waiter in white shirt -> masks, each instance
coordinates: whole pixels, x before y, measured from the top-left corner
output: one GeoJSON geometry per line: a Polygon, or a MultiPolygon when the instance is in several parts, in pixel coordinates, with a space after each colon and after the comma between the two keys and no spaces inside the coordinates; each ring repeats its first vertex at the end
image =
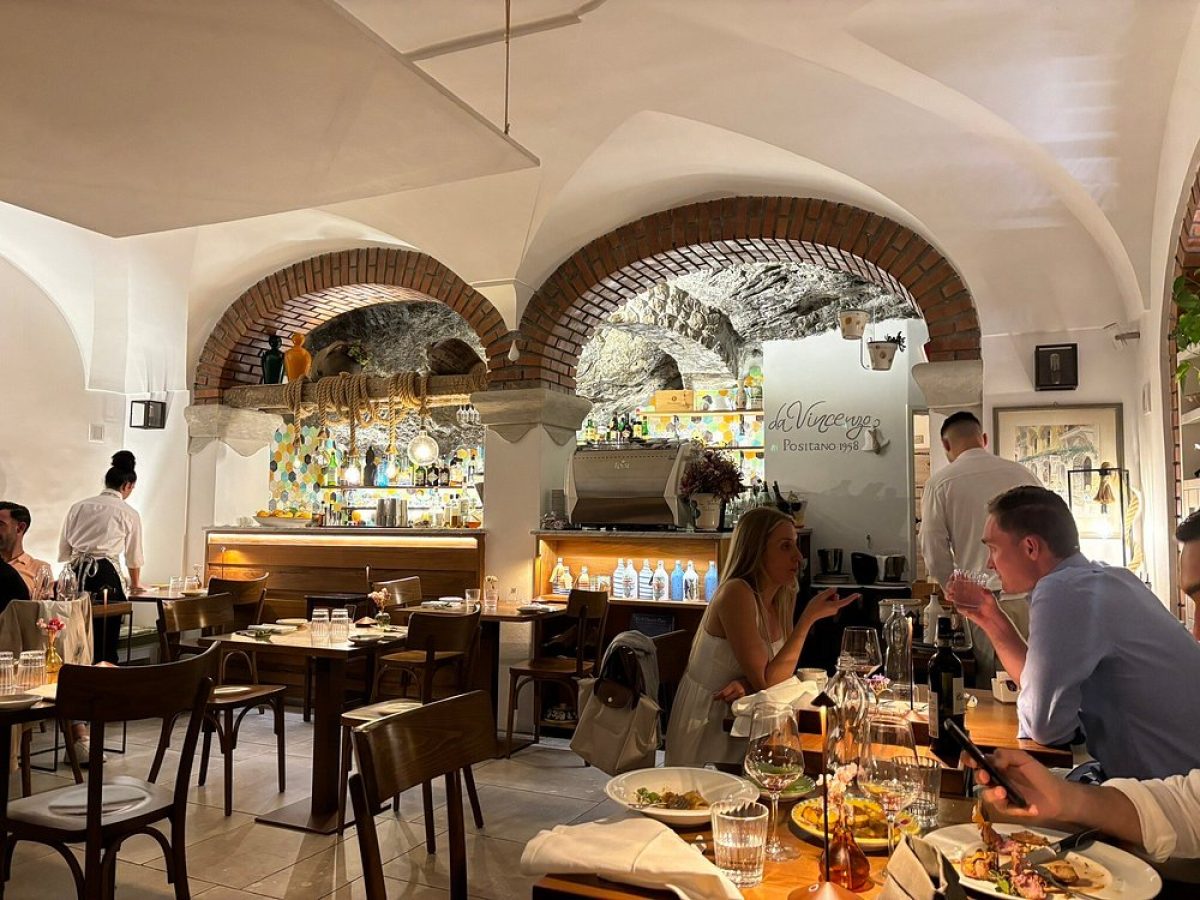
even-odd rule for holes
{"type": "MultiPolygon", "coordinates": [[[[921,550],[929,576],[945,589],[955,568],[989,574],[988,586],[994,591],[1000,591],[1000,578],[988,569],[988,550],[981,540],[988,515],[987,505],[997,495],[1020,485],[1042,486],[1036,476],[1021,464],[1000,458],[989,451],[987,438],[978,419],[969,411],[959,411],[948,417],[940,428],[941,441],[950,464],[934,473],[927,482],[923,494],[920,533],[921,550]]],[[[972,623],[968,623],[973,641],[976,664],[976,686],[988,687],[997,668],[995,651],[985,633],[972,623]]],[[[1027,595],[1002,595],[999,603],[1021,634],[1027,637],[1029,625],[1029,607],[1027,595]]]]}
{"type": "MultiPolygon", "coordinates": [[[[141,591],[140,572],[143,565],[142,530],[140,515],[126,502],[136,485],[135,458],[131,452],[123,450],[113,455],[112,466],[105,475],[105,489],[97,496],[82,500],[71,506],[63,526],[59,546],[59,561],[71,563],[81,588],[93,593],[96,603],[100,602],[105,588],[109,602],[124,602],[127,598],[120,565],[122,553],[129,573],[129,589],[135,593],[141,591]]],[[[93,621],[95,661],[117,662],[121,617],[112,617],[93,621]]]]}

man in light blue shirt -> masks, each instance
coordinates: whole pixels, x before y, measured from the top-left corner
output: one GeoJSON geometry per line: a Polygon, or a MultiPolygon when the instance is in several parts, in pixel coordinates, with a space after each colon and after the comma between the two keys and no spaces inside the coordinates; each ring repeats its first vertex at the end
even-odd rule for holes
{"type": "Polygon", "coordinates": [[[1131,571],[1087,560],[1079,551],[1078,531],[1066,503],[1058,495],[1041,487],[1019,486],[991,500],[983,540],[989,551],[989,567],[998,572],[1005,592],[1031,591],[1028,645],[986,590],[966,583],[951,583],[947,599],[988,634],[1006,671],[1022,685],[1017,707],[1022,735],[1044,744],[1070,744],[1082,728],[1089,749],[1108,777],[1161,778],[1200,768],[1200,645],[1131,571]]]}

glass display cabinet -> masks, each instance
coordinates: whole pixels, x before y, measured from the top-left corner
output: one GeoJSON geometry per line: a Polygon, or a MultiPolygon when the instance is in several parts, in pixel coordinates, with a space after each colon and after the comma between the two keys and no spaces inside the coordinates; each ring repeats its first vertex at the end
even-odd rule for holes
{"type": "Polygon", "coordinates": [[[1079,530],[1081,552],[1090,559],[1102,561],[1110,565],[1125,566],[1129,564],[1132,522],[1128,521],[1131,494],[1128,469],[1103,465],[1097,468],[1091,467],[1068,470],[1068,504],[1079,530]]]}

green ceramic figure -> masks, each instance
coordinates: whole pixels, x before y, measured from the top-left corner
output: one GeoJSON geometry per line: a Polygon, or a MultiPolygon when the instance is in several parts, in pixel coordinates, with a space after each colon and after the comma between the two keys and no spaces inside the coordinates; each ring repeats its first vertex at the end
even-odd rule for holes
{"type": "Polygon", "coordinates": [[[281,341],[279,336],[273,334],[268,337],[269,349],[263,350],[260,355],[263,384],[281,384],[283,380],[284,360],[284,352],[280,349],[281,341]]]}

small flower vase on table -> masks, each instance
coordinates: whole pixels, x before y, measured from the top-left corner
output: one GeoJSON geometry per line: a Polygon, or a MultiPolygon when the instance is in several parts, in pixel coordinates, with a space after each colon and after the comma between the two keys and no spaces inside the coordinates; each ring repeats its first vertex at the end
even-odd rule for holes
{"type": "Polygon", "coordinates": [[[391,624],[391,616],[386,610],[380,610],[375,617],[375,623],[377,627],[384,627],[391,624]]]}
{"type": "Polygon", "coordinates": [[[56,644],[58,633],[57,631],[47,631],[48,644],[45,668],[46,674],[46,682],[49,684],[56,684],[58,679],[59,672],[63,665],[63,660],[57,649],[56,644]]]}

